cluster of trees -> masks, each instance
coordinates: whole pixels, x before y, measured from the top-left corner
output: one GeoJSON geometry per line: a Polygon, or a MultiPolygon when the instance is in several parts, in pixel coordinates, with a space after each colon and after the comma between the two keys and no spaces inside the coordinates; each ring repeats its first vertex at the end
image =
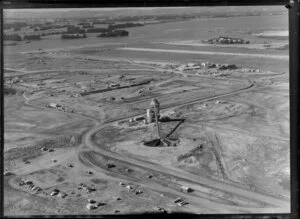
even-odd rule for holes
{"type": "Polygon", "coordinates": [[[81,34],[83,35],[77,34],[63,34],[62,36],[61,34],[61,39],[76,39],[83,38],[87,38],[86,34],[81,34]]]}
{"type": "Polygon", "coordinates": [[[97,33],[106,32],[109,30],[106,28],[89,28],[89,30],[88,28],[86,32],[89,33],[97,33]]]}
{"type": "Polygon", "coordinates": [[[15,41],[21,41],[22,39],[22,37],[20,35],[16,34],[4,34],[3,37],[4,40],[15,41]]]}
{"type": "Polygon", "coordinates": [[[92,23],[93,25],[98,24],[113,24],[115,23],[111,20],[93,20],[92,23]]]}
{"type": "Polygon", "coordinates": [[[84,34],[85,32],[85,30],[80,28],[81,27],[71,26],[69,28],[68,26],[66,33],[69,34],[77,34],[75,33],[84,34]]]}
{"type": "Polygon", "coordinates": [[[124,36],[128,36],[129,34],[129,32],[125,30],[113,30],[106,32],[102,33],[96,37],[113,37],[124,36]]]}
{"type": "Polygon", "coordinates": [[[127,28],[140,26],[144,26],[143,24],[137,23],[124,23],[122,24],[112,24],[108,25],[108,29],[112,29],[123,28],[127,28]]]}
{"type": "Polygon", "coordinates": [[[41,39],[41,35],[24,35],[23,39],[26,40],[40,40],[41,39]]]}
{"type": "MultiPolygon", "coordinates": [[[[13,41],[22,41],[22,37],[20,35],[16,34],[4,34],[3,36],[4,40],[13,41]]],[[[41,35],[24,35],[23,40],[39,40],[41,39],[41,35]]]]}
{"type": "Polygon", "coordinates": [[[152,18],[156,15],[145,15],[139,16],[141,15],[138,15],[134,16],[121,16],[117,18],[114,18],[114,21],[128,22],[140,20],[145,19],[154,19],[152,18]]]}
{"type": "Polygon", "coordinates": [[[205,42],[212,44],[248,44],[251,42],[240,38],[236,38],[224,37],[220,36],[220,37],[207,40],[208,41],[202,41],[205,42]]]}
{"type": "MultiPolygon", "coordinates": [[[[48,30],[54,28],[62,28],[67,27],[67,31],[55,31],[47,33],[28,35],[24,35],[23,40],[38,40],[42,39],[41,36],[51,35],[58,34],[62,34],[60,39],[70,39],[87,38],[86,33],[102,33],[96,37],[109,37],[128,36],[129,32],[125,30],[115,29],[118,28],[126,28],[130,27],[143,26],[143,24],[137,23],[112,24],[108,25],[108,27],[106,28],[89,28],[86,30],[81,27],[76,26],[72,25],[57,25],[49,23],[49,26],[45,26],[45,24],[35,24],[29,27],[34,28],[35,31],[42,30],[48,30]]],[[[21,41],[22,37],[20,35],[16,34],[4,34],[3,38],[4,40],[15,41],[21,41]]],[[[19,23],[14,23],[14,25],[21,26],[27,25],[27,23],[23,22],[17,22],[19,23]]],[[[85,25],[90,23],[84,22],[80,23],[78,23],[84,26],[85,25]]]]}
{"type": "Polygon", "coordinates": [[[62,34],[84,34],[87,32],[83,29],[82,29],[79,27],[74,26],[70,25],[65,25],[62,27],[67,27],[67,30],[65,31],[56,31],[45,33],[40,34],[43,36],[49,35],[62,34]]]}
{"type": "Polygon", "coordinates": [[[53,28],[52,26],[41,26],[40,25],[39,30],[44,31],[45,30],[49,30],[53,28]]]}
{"type": "MultiPolygon", "coordinates": [[[[108,33],[111,33],[111,30],[122,28],[127,28],[140,26],[144,26],[143,24],[137,23],[125,23],[123,24],[109,24],[107,28],[91,28],[87,29],[86,33],[105,33],[104,35],[108,33]]],[[[112,33],[113,35],[117,33],[112,33]]],[[[121,33],[124,34],[125,34],[125,32],[121,33]]]]}
{"type": "Polygon", "coordinates": [[[34,29],[35,31],[42,30],[42,31],[44,30],[48,30],[58,28],[56,29],[61,28],[65,28],[72,27],[72,25],[68,24],[64,25],[52,24],[53,25],[37,24],[33,24],[35,25],[31,25],[30,28],[34,29]]]}
{"type": "Polygon", "coordinates": [[[77,24],[77,25],[83,26],[87,26],[91,24],[88,22],[82,22],[77,24]]]}
{"type": "Polygon", "coordinates": [[[23,27],[24,27],[28,25],[26,22],[16,22],[12,23],[4,23],[3,26],[4,29],[11,29],[13,28],[15,30],[19,30],[23,27]]]}
{"type": "Polygon", "coordinates": [[[94,26],[92,25],[83,25],[82,28],[94,28],[94,26]]]}
{"type": "Polygon", "coordinates": [[[6,86],[4,86],[4,95],[13,95],[17,93],[17,90],[13,88],[6,86]]]}
{"type": "Polygon", "coordinates": [[[65,33],[64,31],[58,31],[54,32],[42,33],[41,36],[53,35],[65,33]]]}

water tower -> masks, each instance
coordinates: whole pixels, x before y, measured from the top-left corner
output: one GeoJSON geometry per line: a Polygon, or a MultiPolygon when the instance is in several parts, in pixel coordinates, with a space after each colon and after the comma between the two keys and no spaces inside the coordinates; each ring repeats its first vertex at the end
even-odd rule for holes
{"type": "Polygon", "coordinates": [[[150,103],[150,107],[147,113],[147,120],[152,122],[153,120],[153,113],[154,115],[154,119],[156,124],[157,130],[158,138],[161,138],[161,134],[159,125],[158,121],[160,116],[160,104],[158,100],[154,98],[153,98],[150,103]],[[149,118],[148,116],[149,114],[149,118]]]}
{"type": "Polygon", "coordinates": [[[150,103],[150,107],[147,110],[147,122],[150,123],[155,122],[157,130],[157,138],[153,140],[148,141],[144,141],[144,145],[149,146],[176,146],[176,142],[178,141],[171,140],[166,137],[162,137],[160,128],[159,124],[160,112],[160,104],[158,100],[154,98],[155,99],[152,99],[150,103]]]}

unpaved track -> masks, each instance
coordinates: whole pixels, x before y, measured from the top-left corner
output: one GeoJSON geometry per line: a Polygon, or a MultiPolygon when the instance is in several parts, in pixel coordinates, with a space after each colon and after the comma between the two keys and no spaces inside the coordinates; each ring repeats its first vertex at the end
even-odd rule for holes
{"type": "Polygon", "coordinates": [[[148,52],[161,52],[170,53],[189,54],[195,54],[214,55],[223,55],[242,56],[249,57],[264,58],[279,59],[284,60],[288,60],[290,56],[286,55],[277,55],[253,53],[238,53],[218,52],[204,51],[186,50],[166,49],[158,49],[144,48],[126,47],[124,48],[118,48],[121,50],[135,51],[148,52]]]}
{"type": "MultiPolygon", "coordinates": [[[[82,134],[82,141],[77,150],[79,158],[86,160],[91,164],[98,168],[96,159],[97,154],[106,156],[129,164],[140,168],[147,169],[167,175],[171,175],[175,178],[180,178],[180,180],[192,186],[196,190],[200,191],[202,186],[205,185],[217,190],[221,190],[247,199],[259,203],[263,202],[268,204],[266,207],[258,208],[244,208],[237,206],[233,206],[221,204],[218,204],[214,202],[203,199],[199,200],[200,199],[191,195],[189,198],[192,202],[197,203],[201,206],[201,204],[208,208],[212,205],[215,207],[209,209],[220,208],[224,212],[230,213],[231,212],[289,212],[289,201],[266,194],[259,193],[240,186],[239,185],[202,176],[197,176],[175,168],[167,168],[156,164],[135,159],[105,150],[97,146],[93,141],[93,136],[98,132],[115,122],[127,119],[133,116],[128,116],[109,122],[105,124],[101,124],[98,120],[93,118],[93,117],[82,115],[84,117],[93,120],[94,126],[82,134]],[[91,149],[97,148],[96,151],[83,149],[85,145],[91,149]],[[272,206],[277,206],[273,208],[272,206]]],[[[251,85],[239,90],[223,94],[208,98],[201,99],[180,104],[174,104],[164,108],[172,108],[215,99],[248,91],[257,87],[252,84],[251,85]]],[[[44,109],[44,107],[38,107],[29,103],[29,99],[24,94],[25,104],[34,107],[44,109]]],[[[161,188],[163,192],[171,188],[161,188]]],[[[173,193],[175,192],[171,189],[173,193]]]]}
{"type": "MultiPolygon", "coordinates": [[[[240,187],[239,185],[217,180],[203,176],[198,176],[176,169],[165,168],[165,167],[151,163],[131,158],[105,150],[97,146],[93,141],[93,136],[98,132],[115,122],[130,118],[128,117],[123,119],[119,119],[106,124],[99,127],[96,126],[88,131],[84,136],[84,141],[87,146],[94,149],[95,147],[97,152],[91,151],[80,152],[79,156],[83,158],[86,156],[91,158],[89,154],[96,154],[98,153],[117,160],[128,163],[132,165],[158,172],[168,175],[172,175],[175,178],[179,176],[185,181],[191,183],[196,190],[198,186],[204,185],[208,185],[212,188],[223,191],[255,201],[260,202],[268,203],[268,206],[277,206],[272,211],[279,209],[279,212],[288,212],[289,201],[266,194],[264,194],[252,191],[246,188],[240,187]]],[[[183,104],[179,106],[187,105],[198,102],[202,102],[222,97],[247,91],[255,87],[251,86],[246,88],[226,94],[218,95],[214,97],[208,98],[203,99],[183,104]]],[[[169,106],[168,108],[177,107],[179,105],[169,106]]]]}
{"type": "MultiPolygon", "coordinates": [[[[163,174],[175,177],[180,180],[186,182],[190,185],[192,185],[195,190],[193,193],[183,193],[176,190],[159,184],[159,182],[154,182],[150,180],[137,179],[119,174],[119,177],[116,173],[112,173],[118,177],[123,178],[130,181],[134,181],[136,185],[137,184],[156,191],[163,192],[161,193],[169,192],[178,196],[180,196],[188,200],[196,208],[192,210],[197,211],[198,205],[207,210],[209,209],[210,213],[214,212],[223,213],[257,212],[261,213],[266,212],[274,212],[274,208],[270,207],[275,205],[261,208],[260,206],[265,204],[263,200],[259,200],[259,198],[255,200],[250,200],[249,204],[245,204],[236,203],[239,205],[230,205],[232,202],[229,200],[222,200],[217,198],[216,200],[212,200],[208,198],[205,198],[203,194],[201,194],[201,186],[199,186],[199,183],[192,183],[191,180],[187,180],[185,176],[182,176],[181,171],[178,175],[174,175],[170,169],[165,169],[157,165],[153,168],[148,166],[149,164],[140,163],[135,161],[128,163],[125,160],[125,164],[153,171],[163,173],[163,174]]],[[[86,151],[82,151],[79,155],[81,161],[87,165],[92,166],[100,171],[104,170],[99,166],[104,165],[99,163],[100,162],[97,158],[97,156],[105,154],[102,152],[86,151]]],[[[124,159],[120,162],[124,163],[124,159]]],[[[219,190],[223,190],[223,188],[219,190]]],[[[116,160],[120,161],[119,159],[116,160]]],[[[277,211],[280,212],[280,210],[277,211]]]]}

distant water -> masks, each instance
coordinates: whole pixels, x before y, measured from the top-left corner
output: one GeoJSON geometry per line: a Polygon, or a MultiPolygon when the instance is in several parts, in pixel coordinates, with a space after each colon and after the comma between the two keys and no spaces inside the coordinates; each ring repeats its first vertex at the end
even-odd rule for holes
{"type": "Polygon", "coordinates": [[[287,32],[288,28],[288,15],[265,15],[263,16],[233,17],[223,18],[215,18],[197,19],[189,21],[174,22],[151,25],[147,25],[142,27],[128,28],[130,33],[128,37],[110,38],[97,38],[95,34],[87,34],[89,38],[83,39],[66,40],[56,39],[51,39],[51,38],[38,41],[33,41],[27,44],[23,41],[20,45],[12,46],[4,46],[4,54],[13,54],[19,52],[23,52],[40,49],[49,49],[62,48],[76,46],[82,46],[88,44],[92,46],[97,44],[102,45],[106,43],[126,43],[131,44],[147,42],[186,40],[199,40],[224,35],[234,37],[242,37],[251,38],[258,40],[256,36],[250,34],[248,33],[255,32],[257,33],[266,31],[279,33],[282,34],[287,32]]]}

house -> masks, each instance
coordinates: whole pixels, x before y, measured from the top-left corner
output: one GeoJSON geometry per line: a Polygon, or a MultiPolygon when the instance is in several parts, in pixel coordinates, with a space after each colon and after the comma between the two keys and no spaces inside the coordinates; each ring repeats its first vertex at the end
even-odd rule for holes
{"type": "Polygon", "coordinates": [[[184,192],[188,193],[193,191],[190,187],[184,186],[182,186],[180,187],[182,192],[184,192]]]}
{"type": "Polygon", "coordinates": [[[128,186],[127,184],[126,189],[128,189],[129,192],[132,188],[133,190],[133,187],[129,185],[128,186]]]}
{"type": "Polygon", "coordinates": [[[137,194],[141,194],[143,192],[140,190],[135,190],[135,192],[136,196],[137,194]]]}
{"type": "Polygon", "coordinates": [[[86,206],[86,207],[88,210],[92,210],[97,209],[98,206],[95,204],[88,203],[86,206]]]}
{"type": "Polygon", "coordinates": [[[116,88],[120,87],[120,84],[116,83],[114,84],[110,84],[109,87],[112,88],[116,88]]]}
{"type": "Polygon", "coordinates": [[[52,196],[58,195],[59,192],[54,191],[49,194],[52,196]]]}
{"type": "Polygon", "coordinates": [[[61,107],[61,106],[55,103],[50,103],[49,102],[48,107],[55,108],[61,107]]]}
{"type": "Polygon", "coordinates": [[[63,198],[67,196],[67,194],[65,193],[60,193],[59,192],[58,197],[63,198]]]}
{"type": "Polygon", "coordinates": [[[207,68],[210,64],[209,62],[204,62],[206,63],[201,63],[201,67],[203,68],[207,68]]]}
{"type": "Polygon", "coordinates": [[[187,201],[183,201],[176,204],[180,205],[178,206],[183,206],[189,203],[187,201]]]}
{"type": "Polygon", "coordinates": [[[72,97],[77,97],[75,98],[81,97],[81,94],[79,93],[75,93],[77,94],[73,94],[72,97]]]}

